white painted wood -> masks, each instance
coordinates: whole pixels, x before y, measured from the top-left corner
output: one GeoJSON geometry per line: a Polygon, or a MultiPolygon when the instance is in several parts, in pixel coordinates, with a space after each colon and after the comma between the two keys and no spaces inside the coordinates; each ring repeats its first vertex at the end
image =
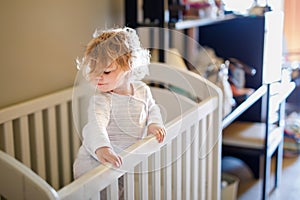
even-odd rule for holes
{"type": "Polygon", "coordinates": [[[36,169],[38,174],[44,179],[46,179],[46,174],[45,151],[44,146],[45,148],[45,142],[43,126],[42,111],[38,111],[34,113],[34,128],[33,126],[34,131],[35,147],[35,153],[36,157],[35,160],[37,169],[36,169]]]}
{"type": "Polygon", "coordinates": [[[72,108],[70,112],[71,112],[72,118],[71,122],[72,126],[72,140],[73,148],[72,150],[73,160],[75,160],[78,150],[79,149],[81,144],[81,140],[79,136],[79,135],[81,131],[78,126],[80,123],[79,119],[75,117],[74,116],[73,112],[75,112],[78,116],[79,110],[79,100],[78,102],[77,100],[72,102],[72,108]]]}
{"type": "MultiPolygon", "coordinates": [[[[206,198],[208,199],[212,199],[212,194],[214,190],[213,183],[213,179],[212,181],[213,175],[213,156],[212,152],[213,142],[211,137],[207,137],[206,144],[207,142],[206,150],[207,154],[206,163],[206,180],[207,184],[206,188],[207,194],[206,198]]],[[[207,132],[208,136],[213,135],[213,120],[212,115],[209,115],[208,118],[207,122],[208,122],[207,128],[207,132]]]]}
{"type": "MultiPolygon", "coordinates": [[[[218,136],[221,125],[219,118],[221,101],[220,90],[209,82],[193,73],[178,70],[159,64],[151,64],[150,69],[151,76],[146,79],[174,85],[199,97],[202,101],[198,105],[185,97],[177,95],[178,101],[182,103],[182,109],[171,113],[175,114],[165,123],[167,134],[164,143],[158,143],[154,137],[145,138],[130,147],[127,154],[122,155],[124,163],[119,170],[101,165],[78,179],[70,183],[72,179],[72,163],[79,147],[81,141],[72,132],[69,119],[70,114],[68,105],[71,99],[72,88],[14,106],[0,110],[0,123],[6,131],[4,137],[4,145],[10,143],[14,145],[14,136],[6,133],[14,131],[12,121],[5,125],[8,120],[20,120],[20,141],[25,141],[20,148],[26,152],[21,154],[21,162],[34,163],[31,167],[35,168],[40,177],[50,179],[50,184],[57,190],[58,180],[62,179],[64,187],[56,191],[61,199],[99,199],[101,190],[109,188],[109,198],[118,199],[118,178],[124,174],[125,199],[148,199],[149,195],[153,199],[201,199],[219,199],[219,190],[220,182],[218,178],[220,174],[220,143],[214,141],[218,136]],[[33,133],[25,123],[33,113],[33,133]],[[133,172],[134,167],[141,173],[136,181],[133,172]],[[203,148],[207,151],[212,150],[210,154],[204,156],[201,152],[203,148]],[[206,116],[212,112],[216,113],[206,121],[206,116]],[[44,150],[47,146],[57,150],[44,150]],[[43,112],[48,120],[44,121],[43,112]],[[54,164],[56,157],[59,164],[54,164]],[[36,145],[29,147],[27,143],[36,145]],[[33,137],[34,141],[27,141],[33,137]],[[149,169],[153,173],[146,173],[149,169]],[[26,153],[35,150],[32,154],[26,153]],[[197,157],[201,158],[197,163],[197,157]],[[59,172],[55,173],[57,167],[59,172]],[[216,145],[216,148],[209,148],[216,145]],[[55,113],[56,109],[60,113],[55,113]],[[211,124],[215,128],[210,128],[211,124]],[[46,162],[50,164],[45,166],[46,162]]],[[[168,97],[169,93],[157,92],[155,97],[164,104],[168,104],[168,97]]],[[[14,148],[4,150],[15,157],[14,148]]],[[[3,194],[0,186],[0,195],[3,194]]],[[[18,170],[23,171],[23,168],[18,170]]]]}
{"type": "Polygon", "coordinates": [[[51,107],[47,109],[47,134],[49,148],[47,152],[49,156],[48,161],[50,166],[48,166],[50,170],[50,182],[52,186],[56,189],[59,189],[59,168],[58,164],[59,159],[58,152],[58,142],[57,131],[56,116],[55,107],[51,107]]]}
{"type": "MultiPolygon", "coordinates": [[[[215,141],[214,146],[212,153],[212,163],[213,167],[212,172],[212,186],[213,184],[212,193],[212,198],[215,199],[220,199],[221,197],[221,187],[214,187],[220,184],[221,180],[221,159],[215,159],[218,158],[222,155],[222,126],[218,125],[223,122],[222,121],[222,114],[220,110],[214,110],[211,115],[212,115],[213,125],[213,130],[212,134],[214,135],[213,140],[215,141]]],[[[222,107],[222,102],[220,99],[219,105],[222,107]]]]}
{"type": "Polygon", "coordinates": [[[221,92],[219,88],[218,88],[213,84],[209,81],[202,77],[192,72],[178,69],[174,69],[174,68],[162,63],[151,63],[149,66],[150,76],[145,78],[145,80],[151,79],[149,80],[154,81],[156,81],[164,83],[171,84],[184,90],[196,95],[201,99],[205,99],[212,96],[218,96],[221,92]]]}
{"type": "Polygon", "coordinates": [[[22,163],[26,165],[27,167],[31,168],[31,163],[30,146],[30,140],[28,120],[28,116],[24,115],[26,116],[20,117],[20,139],[21,159],[22,163]]]}
{"type": "Polygon", "coordinates": [[[143,160],[139,166],[140,170],[138,175],[140,180],[139,184],[140,182],[141,195],[141,199],[143,199],[147,200],[148,198],[148,186],[149,188],[148,181],[148,171],[149,173],[148,164],[148,159],[144,159],[146,160],[143,160]]]}
{"type": "Polygon", "coordinates": [[[50,200],[59,199],[57,192],[49,185],[39,176],[24,165],[6,153],[0,150],[0,171],[1,175],[0,182],[0,194],[8,199],[45,199],[50,200]]]}
{"type": "Polygon", "coordinates": [[[205,180],[206,182],[206,163],[207,155],[206,151],[207,147],[206,139],[207,135],[207,123],[206,118],[205,118],[200,121],[199,126],[199,149],[199,179],[198,177],[199,183],[198,188],[199,194],[198,192],[199,200],[206,200],[206,196],[207,194],[205,180]]]}
{"type": "Polygon", "coordinates": [[[107,199],[114,200],[118,200],[119,198],[119,191],[118,182],[118,178],[116,181],[112,182],[108,188],[107,189],[107,199]]]}
{"type": "Polygon", "coordinates": [[[198,196],[198,191],[199,193],[198,187],[199,183],[198,179],[199,175],[199,152],[199,134],[198,123],[196,123],[191,129],[191,199],[199,199],[198,196]]]}
{"type": "Polygon", "coordinates": [[[167,198],[167,194],[165,193],[167,193],[166,186],[167,182],[166,167],[166,146],[163,146],[160,151],[161,161],[160,172],[161,170],[161,188],[162,186],[161,196],[160,198],[162,199],[166,199],[167,198]]]}
{"type": "Polygon", "coordinates": [[[63,102],[65,103],[61,103],[59,107],[60,125],[60,138],[62,146],[61,145],[62,165],[63,185],[70,183],[72,174],[70,171],[70,166],[72,166],[71,159],[70,146],[70,135],[68,111],[67,106],[67,102],[63,102]]]}
{"type": "Polygon", "coordinates": [[[5,123],[3,122],[19,118],[21,116],[27,115],[30,113],[34,113],[38,111],[40,111],[49,107],[60,104],[62,102],[70,100],[72,95],[73,88],[68,88],[68,89],[57,92],[47,95],[31,100],[5,108],[0,110],[0,124],[5,123]]]}
{"type": "Polygon", "coordinates": [[[71,135],[72,140],[73,148],[71,149],[73,157],[72,159],[75,160],[76,157],[81,144],[81,140],[77,132],[74,128],[74,125],[72,125],[73,129],[72,127],[72,137],[71,135]]]}
{"type": "Polygon", "coordinates": [[[165,162],[165,167],[164,165],[165,171],[165,176],[166,174],[165,181],[165,189],[164,187],[165,193],[165,199],[171,200],[172,198],[172,142],[170,142],[166,144],[165,155],[166,155],[165,162]]]}
{"type": "Polygon", "coordinates": [[[148,199],[148,159],[144,159],[146,160],[142,160],[140,164],[136,167],[136,173],[138,184],[136,188],[139,191],[138,194],[137,198],[140,199],[148,199]]]}
{"type": "Polygon", "coordinates": [[[187,129],[183,134],[183,143],[182,150],[184,151],[183,156],[183,178],[182,176],[183,184],[183,199],[191,199],[191,159],[191,134],[190,129],[187,129]]]}
{"type": "Polygon", "coordinates": [[[173,143],[173,149],[172,153],[173,161],[173,166],[172,175],[173,181],[172,179],[173,185],[172,183],[173,189],[172,191],[173,195],[173,199],[176,200],[181,200],[182,198],[182,152],[182,138],[180,133],[176,138],[173,143]]]}
{"type": "Polygon", "coordinates": [[[5,152],[6,152],[10,155],[14,157],[15,156],[15,152],[14,148],[15,144],[14,145],[13,128],[13,122],[11,121],[6,121],[8,122],[4,123],[4,148],[5,152]]]}
{"type": "Polygon", "coordinates": [[[150,176],[151,182],[149,194],[151,198],[149,199],[157,199],[157,200],[161,199],[161,175],[160,170],[161,172],[161,158],[160,153],[158,150],[151,155],[151,157],[149,165],[150,176]]]}
{"type": "MultiPolygon", "coordinates": [[[[90,196],[89,200],[101,200],[101,197],[100,192],[96,192],[95,194],[91,195],[91,198],[90,196]]],[[[107,198],[108,197],[104,198],[107,199],[107,198]]]]}
{"type": "Polygon", "coordinates": [[[142,199],[142,178],[140,172],[141,174],[141,163],[139,163],[136,167],[135,165],[134,172],[134,181],[135,183],[134,188],[135,192],[134,195],[134,199],[142,199]]]}
{"type": "Polygon", "coordinates": [[[129,173],[125,173],[124,176],[124,199],[126,200],[130,200],[134,199],[134,173],[131,172],[133,172],[133,168],[132,168],[129,173]]]}

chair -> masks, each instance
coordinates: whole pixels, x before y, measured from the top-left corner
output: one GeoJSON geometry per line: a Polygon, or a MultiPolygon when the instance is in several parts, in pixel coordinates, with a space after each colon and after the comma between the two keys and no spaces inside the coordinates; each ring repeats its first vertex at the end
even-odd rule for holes
{"type": "MultiPolygon", "coordinates": [[[[283,141],[284,118],[285,112],[285,101],[287,97],[293,90],[295,86],[293,83],[285,86],[286,90],[276,93],[275,94],[268,83],[266,93],[267,99],[266,122],[247,122],[235,121],[223,130],[222,151],[222,157],[229,156],[238,158],[248,165],[256,179],[262,178],[263,182],[262,195],[263,195],[262,199],[266,199],[270,191],[269,185],[270,174],[271,158],[275,156],[275,183],[272,190],[276,189],[278,186],[282,169],[283,141]]],[[[276,87],[280,85],[274,85],[276,87]]]]}

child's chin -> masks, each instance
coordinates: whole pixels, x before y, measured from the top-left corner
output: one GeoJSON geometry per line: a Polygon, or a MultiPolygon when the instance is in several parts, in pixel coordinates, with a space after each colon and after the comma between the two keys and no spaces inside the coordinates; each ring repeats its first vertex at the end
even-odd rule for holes
{"type": "Polygon", "coordinates": [[[97,86],[97,89],[102,92],[107,92],[112,91],[108,89],[100,86],[101,87],[97,86]]]}

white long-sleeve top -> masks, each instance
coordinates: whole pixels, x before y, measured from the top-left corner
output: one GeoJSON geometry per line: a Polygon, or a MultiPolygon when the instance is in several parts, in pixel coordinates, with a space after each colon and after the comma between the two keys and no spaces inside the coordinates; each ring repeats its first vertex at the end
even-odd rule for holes
{"type": "Polygon", "coordinates": [[[159,107],[156,105],[151,93],[150,88],[144,83],[140,81],[133,82],[133,95],[128,96],[115,94],[111,92],[107,93],[102,93],[100,91],[91,98],[88,110],[88,122],[84,127],[82,133],[83,138],[82,145],[78,153],[78,155],[74,165],[74,173],[76,178],[76,170],[79,172],[81,167],[86,169],[94,167],[91,166],[86,166],[94,162],[90,160],[98,160],[95,152],[98,148],[106,146],[108,147],[112,147],[116,153],[120,153],[120,152],[144,137],[147,135],[147,125],[154,123],[160,124],[162,127],[163,124],[159,107]]]}

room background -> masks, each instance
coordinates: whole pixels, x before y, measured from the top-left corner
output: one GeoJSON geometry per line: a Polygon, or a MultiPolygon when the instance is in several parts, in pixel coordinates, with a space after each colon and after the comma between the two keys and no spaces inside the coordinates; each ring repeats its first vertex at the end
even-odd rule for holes
{"type": "MultiPolygon", "coordinates": [[[[27,0],[25,1],[15,0],[9,1],[1,1],[0,8],[0,21],[1,25],[0,40],[0,54],[1,58],[0,75],[0,108],[1,108],[62,89],[72,86],[77,72],[75,61],[76,57],[81,56],[83,52],[85,44],[90,40],[95,29],[98,28],[112,27],[124,24],[124,0],[62,0],[45,0],[41,1],[35,0],[27,0]]],[[[296,20],[286,19],[285,22],[288,26],[285,31],[287,31],[287,50],[298,48],[290,45],[296,43],[296,35],[300,35],[294,27],[296,20]]],[[[293,18],[295,14],[295,4],[296,0],[269,0],[273,8],[283,10],[284,2],[288,4],[287,8],[293,11],[285,10],[289,18],[293,18]]]]}
{"type": "Polygon", "coordinates": [[[91,39],[92,35],[96,28],[112,27],[118,25],[123,25],[123,4],[124,0],[62,0],[45,0],[41,1],[35,0],[28,0],[24,1],[16,0],[10,1],[1,1],[0,10],[0,22],[1,26],[0,41],[0,54],[1,58],[0,75],[0,108],[55,91],[72,86],[77,72],[75,61],[76,57],[80,57],[87,42],[91,39]]]}

